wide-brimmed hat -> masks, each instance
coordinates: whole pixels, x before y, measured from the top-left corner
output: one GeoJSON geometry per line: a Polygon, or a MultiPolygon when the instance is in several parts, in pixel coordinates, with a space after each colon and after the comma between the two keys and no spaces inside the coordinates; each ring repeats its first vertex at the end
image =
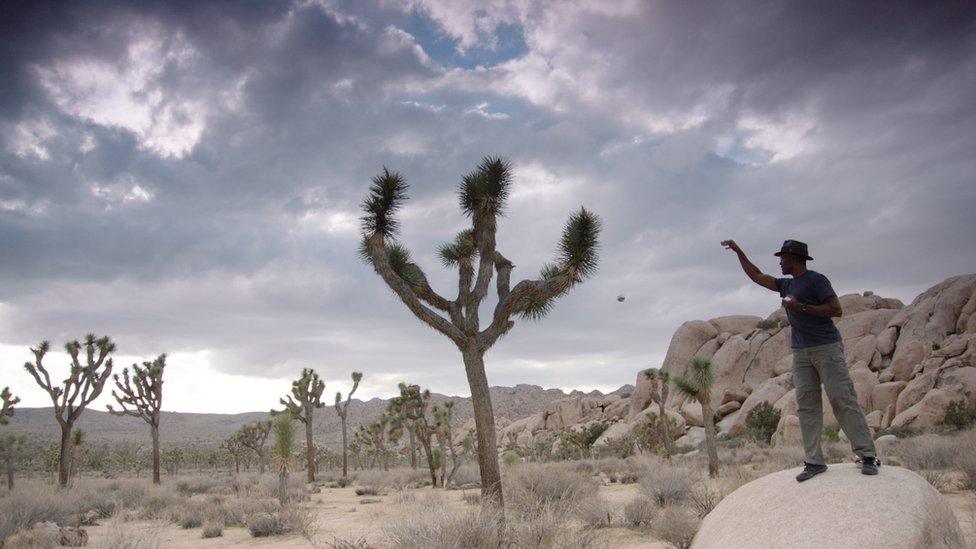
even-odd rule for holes
{"type": "Polygon", "coordinates": [[[773,254],[776,256],[780,256],[784,254],[790,254],[811,261],[814,259],[809,256],[808,247],[806,243],[794,240],[785,240],[780,251],[773,254]]]}

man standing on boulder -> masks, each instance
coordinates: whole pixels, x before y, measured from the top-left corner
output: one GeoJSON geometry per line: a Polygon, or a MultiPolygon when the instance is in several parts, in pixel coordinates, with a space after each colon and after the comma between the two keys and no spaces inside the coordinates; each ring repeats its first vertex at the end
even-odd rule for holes
{"type": "Polygon", "coordinates": [[[791,346],[793,354],[793,377],[805,455],[804,469],[796,478],[801,482],[827,470],[821,446],[823,419],[821,385],[825,390],[837,421],[850,441],[853,451],[860,457],[862,474],[877,475],[879,464],[871,434],[848,372],[841,335],[831,319],[842,315],[842,306],[827,277],[806,267],[807,261],[812,261],[807,244],[793,240],[785,240],[780,251],[774,254],[779,257],[782,273],[793,278],[776,278],[763,272],[748,260],[746,255],[733,240],[725,240],[720,244],[736,253],[743,270],[752,281],[768,289],[779,293],[791,328],[791,346]]]}

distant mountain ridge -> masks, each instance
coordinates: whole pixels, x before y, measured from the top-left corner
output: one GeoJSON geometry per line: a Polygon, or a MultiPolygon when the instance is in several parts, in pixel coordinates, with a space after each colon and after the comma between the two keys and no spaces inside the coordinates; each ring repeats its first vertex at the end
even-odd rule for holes
{"type": "MultiPolygon", "coordinates": [[[[160,434],[163,447],[188,445],[215,446],[247,423],[270,418],[269,412],[250,412],[234,414],[218,414],[162,412],[160,434]]],[[[574,390],[567,393],[559,389],[545,389],[535,385],[519,384],[514,387],[495,386],[490,388],[496,420],[499,424],[506,424],[543,410],[549,402],[577,395],[590,396],[606,396],[599,391],[585,392],[574,390]]],[[[76,426],[85,430],[91,443],[114,442],[148,443],[148,427],[138,418],[113,416],[102,410],[90,408],[83,413],[76,426]]],[[[51,407],[37,408],[17,407],[15,415],[3,429],[4,433],[26,435],[34,443],[53,443],[59,440],[59,430],[51,407]]],[[[341,426],[334,407],[330,405],[316,411],[314,430],[316,442],[337,449],[339,445],[341,426]]],[[[367,401],[353,399],[349,409],[350,431],[379,417],[387,407],[388,399],[373,398],[367,401]]],[[[455,425],[460,426],[472,419],[473,413],[470,397],[448,396],[434,393],[431,398],[434,403],[455,400],[455,425]]],[[[632,385],[625,385],[609,394],[629,395],[634,389],[632,385]]]]}

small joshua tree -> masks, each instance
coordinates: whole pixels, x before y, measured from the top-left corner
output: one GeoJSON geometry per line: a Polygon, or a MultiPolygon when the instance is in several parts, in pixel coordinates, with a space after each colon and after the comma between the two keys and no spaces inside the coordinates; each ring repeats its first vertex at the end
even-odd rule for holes
{"type": "Polygon", "coordinates": [[[107,336],[96,339],[94,335],[88,334],[83,345],[76,340],[65,344],[65,348],[71,359],[69,375],[63,382],[63,386],[54,385],[47,370],[42,363],[44,357],[51,347],[46,340],[36,348],[31,348],[35,361],[26,363],[25,368],[32,376],[38,385],[48,393],[54,406],[54,413],[61,429],[61,436],[58,478],[59,486],[63,488],[68,484],[71,457],[71,435],[74,424],[88,405],[101,394],[104,385],[111,373],[113,361],[107,356],[115,351],[115,345],[107,336]],[[84,350],[85,364],[81,362],[79,355],[84,350]]]}
{"type": "Polygon", "coordinates": [[[162,397],[163,375],[166,364],[166,354],[161,354],[151,362],[145,360],[141,367],[136,364],[132,364],[132,373],[130,377],[129,369],[123,369],[122,378],[117,373],[113,377],[117,391],[113,388],[112,395],[122,409],[116,411],[112,405],[106,405],[109,413],[118,416],[130,416],[140,418],[148,424],[150,428],[152,447],[153,483],[160,484],[160,464],[159,431],[162,397]]]}
{"type": "Polygon", "coordinates": [[[670,433],[670,421],[667,416],[665,410],[665,404],[669,396],[669,388],[671,380],[669,371],[662,370],[649,369],[644,372],[645,377],[651,382],[651,399],[658,404],[658,421],[666,459],[669,461],[673,453],[673,444],[670,433]]]}
{"type": "Polygon", "coordinates": [[[243,455],[246,449],[242,442],[242,437],[240,432],[238,432],[228,438],[221,444],[221,448],[227,452],[234,464],[236,473],[240,473],[240,463],[244,455],[243,455]]]}
{"type": "Polygon", "coordinates": [[[434,418],[434,432],[437,437],[441,453],[442,470],[441,477],[441,484],[445,488],[451,484],[456,473],[461,464],[460,456],[457,453],[454,442],[452,428],[453,412],[455,403],[452,401],[447,401],[441,406],[436,405],[432,407],[432,411],[434,418]],[[451,458],[451,471],[445,475],[446,467],[446,462],[445,447],[451,458]]]}
{"type": "Polygon", "coordinates": [[[15,407],[21,400],[17,397],[13,396],[8,387],[5,387],[0,393],[0,425],[7,425],[8,419],[14,415],[15,407]]]}
{"type": "Polygon", "coordinates": [[[278,496],[280,504],[285,504],[288,499],[287,486],[294,442],[294,427],[292,423],[292,419],[289,414],[281,414],[274,420],[273,425],[275,440],[271,447],[275,468],[279,475],[278,496]]]}
{"type": "Polygon", "coordinates": [[[459,189],[460,207],[473,224],[439,249],[443,265],[458,268],[458,292],[454,301],[444,298],[432,289],[420,267],[412,262],[407,248],[394,240],[400,227],[395,215],[406,199],[407,185],[400,174],[386,170],[373,178],[369,193],[363,203],[361,255],[416,317],[451,340],[460,351],[472,396],[483,498],[499,506],[503,506],[494,418],[484,363],[484,354],[515,325],[513,317],[540,319],[552,309],[554,300],[596,272],[598,262],[597,249],[601,222],[597,216],[583,208],[570,216],[563,232],[556,261],[545,266],[537,280],[524,280],[511,288],[510,278],[514,265],[496,247],[496,219],[501,216],[511,189],[512,176],[509,164],[498,158],[485,158],[474,171],[463,178],[459,189]],[[487,328],[480,327],[479,309],[488,293],[491,280],[497,274],[497,302],[487,328]]]}
{"type": "Polygon", "coordinates": [[[335,407],[337,414],[340,418],[341,424],[342,460],[342,477],[344,482],[347,482],[348,470],[347,431],[347,424],[348,408],[352,398],[363,376],[362,372],[352,372],[353,385],[344,403],[342,401],[342,397],[341,392],[337,392],[335,399],[335,407]]]}
{"type": "Polygon", "coordinates": [[[302,422],[305,426],[306,444],[305,449],[306,457],[307,481],[311,483],[315,481],[315,448],[312,435],[313,431],[313,420],[314,410],[325,405],[321,399],[326,384],[320,379],[318,374],[311,369],[303,369],[301,377],[292,383],[291,394],[280,400],[285,409],[293,418],[302,422]]]}
{"type": "Polygon", "coordinates": [[[705,430],[706,444],[709,462],[709,476],[714,477],[718,476],[719,468],[716,444],[716,437],[714,419],[714,413],[711,403],[711,390],[714,380],[713,364],[711,358],[695,357],[691,360],[687,378],[675,376],[672,381],[680,392],[700,403],[705,430]]]}
{"type": "Polygon", "coordinates": [[[436,471],[437,463],[433,455],[432,440],[434,430],[427,416],[427,412],[430,405],[431,394],[429,390],[421,390],[418,385],[408,385],[403,382],[399,383],[400,395],[390,400],[389,407],[403,408],[405,421],[410,422],[424,451],[431,477],[433,487],[437,487],[438,483],[436,471]]]}
{"type": "Polygon", "coordinates": [[[272,427],[272,421],[258,421],[242,427],[239,432],[239,441],[241,445],[252,450],[257,455],[259,463],[259,471],[262,475],[265,471],[266,461],[265,444],[272,427]]]}
{"type": "Polygon", "coordinates": [[[3,458],[5,471],[7,479],[8,492],[14,488],[14,474],[16,466],[16,461],[20,452],[26,444],[26,437],[22,436],[8,435],[0,441],[0,454],[3,458]]]}
{"type": "Polygon", "coordinates": [[[402,439],[404,430],[407,435],[407,444],[406,451],[408,452],[410,464],[413,470],[417,470],[417,459],[416,436],[413,422],[407,420],[406,415],[406,405],[404,400],[396,398],[389,402],[386,413],[389,415],[390,419],[391,436],[397,440],[402,439]]]}

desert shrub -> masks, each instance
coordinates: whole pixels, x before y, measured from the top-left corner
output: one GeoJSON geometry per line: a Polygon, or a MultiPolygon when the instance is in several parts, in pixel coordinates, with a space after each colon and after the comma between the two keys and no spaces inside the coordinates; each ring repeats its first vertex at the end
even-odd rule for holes
{"type": "Polygon", "coordinates": [[[651,529],[654,520],[657,515],[659,508],[653,500],[643,495],[639,495],[635,497],[624,506],[623,513],[625,523],[631,527],[646,530],[651,529]]]}
{"type": "Polygon", "coordinates": [[[249,514],[246,518],[246,525],[252,537],[264,537],[285,534],[288,530],[287,523],[283,514],[278,510],[273,512],[258,512],[249,514]]]}
{"type": "Polygon", "coordinates": [[[962,453],[957,455],[954,466],[964,474],[961,480],[961,487],[970,490],[976,490],[976,452],[971,451],[962,453]]]}
{"type": "Polygon", "coordinates": [[[482,498],[480,493],[467,493],[462,496],[462,500],[466,503],[470,505],[477,505],[482,503],[482,498]]]}
{"type": "Polygon", "coordinates": [[[524,464],[510,469],[503,479],[503,489],[506,502],[519,512],[531,514],[539,514],[551,507],[568,510],[588,499],[596,496],[599,486],[590,476],[572,471],[563,464],[524,464]]]}
{"type": "Polygon", "coordinates": [[[515,450],[506,450],[502,455],[502,463],[504,466],[511,467],[518,464],[522,462],[522,458],[515,450]]]}
{"type": "Polygon", "coordinates": [[[898,456],[904,465],[915,471],[951,468],[954,464],[959,448],[957,441],[952,437],[941,436],[933,434],[929,434],[898,441],[898,445],[892,448],[892,453],[898,456]]]}
{"type": "Polygon", "coordinates": [[[280,505],[276,499],[267,499],[237,498],[221,504],[220,506],[212,508],[213,514],[210,519],[221,522],[225,527],[238,526],[246,527],[248,516],[261,513],[277,513],[280,509],[280,505]]]}
{"type": "Polygon", "coordinates": [[[189,529],[201,527],[205,519],[203,508],[198,504],[188,502],[178,509],[177,513],[176,522],[184,529],[189,529]]]}
{"type": "Polygon", "coordinates": [[[643,494],[650,498],[659,506],[685,502],[690,496],[694,482],[692,473],[684,469],[666,466],[661,466],[647,471],[640,479],[640,489],[643,494]]]}
{"type": "Polygon", "coordinates": [[[26,486],[22,483],[0,500],[0,543],[18,530],[27,530],[37,523],[46,522],[53,522],[60,525],[67,525],[76,515],[76,504],[73,499],[71,492],[61,492],[50,486],[26,486]]]}
{"type": "MultiPolygon", "coordinates": [[[[663,438],[661,428],[661,419],[655,414],[646,416],[647,420],[638,427],[635,437],[635,442],[642,452],[649,453],[663,454],[663,438]]],[[[665,416],[668,423],[669,433],[672,437],[676,434],[677,428],[676,420],[669,416],[665,416]]]]}
{"type": "Polygon", "coordinates": [[[41,525],[40,524],[28,529],[20,530],[6,538],[3,546],[13,549],[47,549],[59,546],[59,540],[58,529],[41,525]]]}
{"type": "Polygon", "coordinates": [[[602,498],[598,496],[594,496],[583,501],[579,505],[577,511],[577,516],[587,528],[600,528],[610,526],[613,521],[613,508],[602,498]]]}
{"type": "Polygon", "coordinates": [[[604,446],[598,448],[594,454],[598,457],[621,458],[626,458],[634,455],[635,449],[636,437],[632,436],[627,436],[608,440],[604,446]]]}
{"type": "Polygon", "coordinates": [[[188,497],[193,495],[210,493],[216,485],[215,479],[207,477],[195,477],[182,480],[176,483],[176,489],[178,494],[188,497]]]}
{"type": "Polygon", "coordinates": [[[955,485],[951,475],[942,470],[925,470],[918,473],[934,488],[941,493],[945,493],[954,489],[955,485]]]}
{"type": "Polygon", "coordinates": [[[202,533],[202,538],[213,538],[222,536],[222,531],[223,527],[221,523],[213,521],[208,521],[203,524],[202,533]]]}
{"type": "Polygon", "coordinates": [[[404,506],[405,512],[397,513],[397,517],[384,529],[387,545],[404,548],[427,547],[434,549],[443,548],[468,547],[475,548],[504,547],[505,536],[500,515],[491,507],[470,508],[459,511],[445,510],[443,498],[438,494],[422,498],[423,501],[412,502],[404,506]]]}
{"type": "Polygon", "coordinates": [[[749,411],[746,417],[746,429],[747,437],[754,441],[760,442],[767,445],[775,432],[781,417],[780,411],[775,409],[769,402],[765,401],[760,404],[749,411]]]}
{"type": "Polygon", "coordinates": [[[352,540],[344,539],[333,536],[332,540],[326,542],[329,549],[372,549],[372,546],[363,538],[352,540]]]}
{"type": "Polygon", "coordinates": [[[678,549],[689,549],[700,524],[700,520],[692,511],[682,506],[672,505],[663,508],[655,519],[652,530],[655,536],[678,549]]]}
{"type": "Polygon", "coordinates": [[[443,502],[437,498],[429,498],[425,501],[415,503],[396,515],[396,519],[385,528],[385,546],[408,548],[422,547],[434,549],[444,549],[460,547],[476,549],[495,549],[501,547],[561,547],[572,548],[589,546],[593,536],[573,522],[567,522],[561,514],[546,512],[530,515],[514,513],[503,522],[501,514],[492,507],[466,508],[445,511],[443,502]]]}
{"type": "Polygon", "coordinates": [[[828,425],[823,428],[822,435],[822,440],[826,442],[835,443],[840,443],[840,429],[838,425],[828,425]]]}
{"type": "Polygon", "coordinates": [[[724,494],[721,490],[711,487],[703,482],[691,489],[688,499],[690,506],[699,518],[703,518],[723,499],[724,494]]]}
{"type": "Polygon", "coordinates": [[[962,430],[972,425],[976,420],[976,408],[968,408],[965,398],[950,402],[946,407],[944,419],[944,424],[956,430],[962,430]]]}

